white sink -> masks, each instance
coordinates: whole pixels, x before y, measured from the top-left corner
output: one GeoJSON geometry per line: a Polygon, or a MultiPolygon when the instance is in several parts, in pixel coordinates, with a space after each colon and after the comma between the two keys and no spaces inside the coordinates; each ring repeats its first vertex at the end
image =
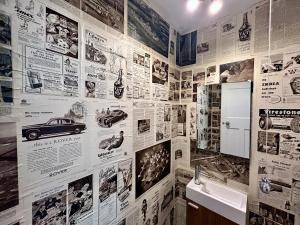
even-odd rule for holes
{"type": "Polygon", "coordinates": [[[245,225],[246,223],[247,198],[247,194],[238,191],[221,184],[217,183],[201,177],[201,184],[197,185],[194,183],[194,179],[189,182],[186,189],[186,194],[187,198],[204,207],[240,225],[245,225]]]}

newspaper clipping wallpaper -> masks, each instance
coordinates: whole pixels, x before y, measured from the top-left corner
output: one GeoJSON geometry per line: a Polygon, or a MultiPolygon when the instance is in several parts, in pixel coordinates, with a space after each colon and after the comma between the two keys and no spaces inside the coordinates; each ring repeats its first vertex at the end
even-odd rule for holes
{"type": "Polygon", "coordinates": [[[7,225],[147,225],[185,225],[186,211],[186,185],[192,179],[194,166],[200,164],[204,175],[217,182],[248,192],[249,225],[300,225],[300,109],[300,38],[298,16],[300,12],[299,0],[272,0],[272,15],[289,15],[269,23],[270,5],[268,0],[263,0],[239,13],[214,21],[208,26],[184,35],[180,34],[143,0],[0,0],[0,224],[7,225]],[[223,154],[220,150],[222,84],[242,81],[252,81],[251,152],[250,159],[223,154]],[[183,67],[176,65],[177,54],[187,66],[183,67]]]}

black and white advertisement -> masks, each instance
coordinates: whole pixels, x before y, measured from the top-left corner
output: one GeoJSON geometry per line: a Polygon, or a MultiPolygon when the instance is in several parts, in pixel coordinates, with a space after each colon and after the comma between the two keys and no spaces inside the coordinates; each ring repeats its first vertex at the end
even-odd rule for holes
{"type": "Polygon", "coordinates": [[[296,53],[285,54],[283,60],[284,65],[283,88],[282,92],[283,96],[283,103],[299,103],[300,101],[300,52],[296,52],[296,53]]]}
{"type": "Polygon", "coordinates": [[[101,169],[100,168],[99,179],[99,224],[110,224],[114,220],[120,215],[122,215],[125,210],[130,207],[134,199],[132,191],[132,158],[124,161],[119,161],[118,163],[112,164],[101,169]]]}
{"type": "Polygon", "coordinates": [[[127,50],[128,57],[127,64],[127,80],[126,78],[127,84],[127,96],[128,98],[139,99],[149,100],[151,95],[150,85],[151,81],[150,53],[149,54],[142,50],[137,48],[129,47],[127,50]]]}
{"type": "Polygon", "coordinates": [[[83,150],[83,146],[86,142],[87,123],[86,119],[87,109],[85,103],[78,101],[72,101],[68,99],[46,99],[42,99],[33,103],[23,101],[24,105],[29,104],[25,107],[23,116],[21,120],[21,131],[20,135],[21,147],[21,152],[20,157],[25,163],[20,171],[21,171],[23,179],[21,179],[22,185],[35,183],[43,180],[56,179],[84,168],[86,162],[87,164],[87,152],[83,150]]]}
{"type": "Polygon", "coordinates": [[[191,106],[190,104],[188,108],[189,118],[189,135],[190,139],[196,140],[197,138],[197,109],[196,104],[191,104],[191,106]]]}
{"type": "Polygon", "coordinates": [[[50,51],[38,49],[33,47],[25,46],[24,49],[24,56],[25,54],[23,69],[23,92],[28,93],[49,95],[68,96],[74,97],[79,96],[80,84],[80,65],[79,61],[71,57],[65,56],[60,55],[50,51]]]}
{"type": "Polygon", "coordinates": [[[78,22],[75,21],[51,9],[47,7],[46,10],[46,49],[52,51],[57,52],[66,56],[72,57],[78,59],[78,48],[79,50],[78,41],[78,22]]]}
{"type": "Polygon", "coordinates": [[[160,214],[160,204],[159,199],[160,195],[159,190],[154,191],[148,195],[140,199],[139,204],[137,208],[136,214],[137,214],[136,220],[136,224],[150,224],[157,225],[159,224],[160,214]]]}
{"type": "Polygon", "coordinates": [[[155,121],[154,123],[155,117],[155,103],[151,102],[134,102],[133,105],[133,137],[134,137],[133,141],[134,151],[146,148],[154,144],[156,140],[155,133],[155,121]]]}
{"type": "Polygon", "coordinates": [[[87,216],[93,212],[93,175],[89,175],[89,176],[84,177],[74,181],[68,184],[68,224],[71,225],[81,224],[85,220],[87,216]]]}
{"type": "Polygon", "coordinates": [[[237,25],[236,16],[226,16],[219,21],[218,26],[218,43],[219,53],[224,57],[228,57],[233,56],[235,55],[236,39],[236,32],[238,28],[237,25]]]}
{"type": "Polygon", "coordinates": [[[35,193],[33,196],[34,199],[32,203],[32,225],[52,224],[59,225],[63,225],[67,224],[67,190],[63,187],[55,187],[35,193]]]}
{"type": "Polygon", "coordinates": [[[231,63],[223,64],[220,65],[220,79],[222,83],[240,82],[245,81],[253,80],[254,72],[254,58],[250,59],[231,63]]]}
{"type": "Polygon", "coordinates": [[[254,14],[254,10],[251,9],[247,11],[239,14],[238,14],[236,18],[237,32],[236,30],[237,36],[236,51],[236,55],[241,55],[250,54],[252,49],[253,41],[253,30],[254,14]]]}
{"type": "Polygon", "coordinates": [[[171,170],[171,141],[167,141],[162,143],[161,143],[145,149],[139,151],[135,153],[136,164],[135,166],[136,170],[135,172],[136,176],[135,180],[136,180],[135,190],[136,194],[136,198],[138,198],[150,189],[156,184],[162,180],[168,175],[170,174],[171,170]]]}
{"type": "Polygon", "coordinates": [[[10,46],[11,44],[11,17],[5,13],[1,11],[0,12],[0,28],[1,32],[0,37],[0,43],[6,45],[6,46],[10,46]]]}
{"type": "MultiPolygon", "coordinates": [[[[39,1],[27,0],[22,0],[22,2],[18,0],[14,0],[14,6],[15,14],[17,17],[18,43],[26,44],[43,49],[45,48],[46,32],[46,6],[39,1]]],[[[55,29],[55,33],[59,32],[55,29]]],[[[57,35],[57,41],[59,36],[57,35]]],[[[56,25],[60,23],[58,22],[56,25]]]]}
{"type": "Polygon", "coordinates": [[[120,99],[124,98],[126,90],[126,76],[125,72],[126,63],[123,51],[122,43],[118,43],[117,40],[103,34],[96,33],[87,28],[85,31],[85,60],[84,85],[85,85],[84,96],[88,98],[109,99],[120,99]]]}
{"type": "Polygon", "coordinates": [[[176,139],[172,139],[172,150],[173,152],[172,157],[174,157],[173,159],[173,163],[174,161],[176,167],[179,166],[181,166],[186,167],[187,165],[188,155],[187,149],[188,151],[188,138],[174,138],[176,139]]]}
{"type": "Polygon", "coordinates": [[[175,194],[175,188],[174,181],[171,179],[169,179],[162,183],[160,190],[160,206],[161,216],[164,217],[168,216],[170,211],[174,204],[175,194]]]}
{"type": "Polygon", "coordinates": [[[201,65],[204,64],[215,63],[216,59],[217,51],[217,23],[214,23],[209,26],[197,31],[197,49],[196,62],[201,65]]]}
{"type": "Polygon", "coordinates": [[[0,123],[0,212],[6,210],[19,204],[18,171],[17,143],[17,129],[15,121],[5,122],[2,120],[0,123]]]}
{"type": "Polygon", "coordinates": [[[272,55],[263,57],[260,61],[260,75],[261,77],[259,82],[260,94],[261,101],[273,104],[279,103],[283,101],[282,96],[282,89],[283,65],[283,54],[276,54],[272,55]]]}
{"type": "Polygon", "coordinates": [[[197,90],[198,86],[203,85],[205,85],[205,68],[198,68],[193,70],[193,102],[197,102],[197,90]]]}
{"type": "Polygon", "coordinates": [[[172,109],[170,104],[157,103],[156,106],[156,132],[156,140],[157,142],[169,139],[171,138],[171,109],[172,109]]]}
{"type": "MultiPolygon", "coordinates": [[[[2,106],[6,106],[4,105],[10,106],[13,101],[13,84],[12,63],[12,51],[9,49],[2,47],[0,47],[0,105],[2,106]]],[[[0,114],[6,114],[4,110],[3,112],[1,108],[0,114]]]]}
{"type": "Polygon", "coordinates": [[[172,134],[172,138],[179,136],[186,136],[187,134],[187,105],[172,105],[172,125],[171,130],[172,134]]]}
{"type": "Polygon", "coordinates": [[[157,58],[152,58],[152,98],[156,100],[162,100],[167,101],[168,99],[168,82],[169,64],[157,58]]]}
{"type": "Polygon", "coordinates": [[[117,164],[113,164],[101,169],[100,168],[99,179],[99,201],[98,205],[99,209],[99,224],[108,224],[117,218],[117,184],[118,178],[117,176],[118,172],[118,168],[117,164]]]}
{"type": "Polygon", "coordinates": [[[299,172],[287,161],[277,160],[267,161],[264,159],[259,160],[258,173],[258,196],[260,200],[276,206],[281,209],[291,211],[299,211],[299,209],[295,209],[294,205],[292,203],[292,182],[294,178],[300,178],[297,176],[293,177],[293,175],[289,171],[294,170],[293,174],[299,172]]]}
{"type": "MultiPolygon", "coordinates": [[[[209,91],[207,86],[202,85],[197,88],[197,96],[198,94],[197,103],[197,132],[198,130],[197,136],[197,140],[198,148],[201,149],[208,149],[209,135],[208,125],[209,121],[209,115],[208,111],[209,107],[209,91]]],[[[192,159],[192,154],[191,157],[192,159]]]]}
{"type": "Polygon", "coordinates": [[[193,93],[193,74],[191,70],[189,71],[185,71],[181,73],[181,101],[184,102],[190,102],[192,101],[193,93]]]}
{"type": "Polygon", "coordinates": [[[132,158],[127,160],[121,161],[118,162],[118,178],[117,187],[117,208],[118,214],[123,214],[127,210],[126,209],[131,207],[134,201],[133,188],[133,162],[132,158]]]}
{"type": "Polygon", "coordinates": [[[300,69],[300,52],[296,52],[292,53],[280,54],[272,55],[269,57],[262,57],[260,67],[261,79],[259,85],[260,88],[262,101],[273,104],[280,103],[296,103],[300,102],[300,91],[299,87],[300,75],[299,69],[300,69]]]}
{"type": "Polygon", "coordinates": [[[279,155],[283,158],[299,161],[300,157],[300,109],[259,109],[259,119],[258,124],[260,128],[258,135],[258,151],[263,152],[274,155],[279,155]]]}
{"type": "Polygon", "coordinates": [[[121,159],[132,152],[132,134],[129,132],[132,128],[132,111],[130,108],[129,104],[117,102],[101,102],[95,101],[93,102],[89,102],[89,108],[91,111],[91,115],[89,118],[88,126],[92,128],[93,132],[89,136],[91,141],[90,146],[92,150],[93,155],[92,160],[93,165],[97,165],[103,163],[116,161],[121,159]]]}
{"type": "Polygon", "coordinates": [[[259,205],[259,215],[265,218],[265,224],[275,224],[282,225],[286,224],[291,225],[295,225],[295,215],[291,214],[287,212],[273,207],[267,204],[260,202],[259,205]]]}
{"type": "Polygon", "coordinates": [[[124,33],[124,0],[99,0],[95,1],[91,0],[83,0],[81,4],[81,9],[88,14],[97,19],[105,24],[122,33],[124,33]]]}
{"type": "Polygon", "coordinates": [[[175,102],[179,102],[180,98],[180,71],[172,67],[170,67],[169,76],[169,101],[175,102]]]}
{"type": "Polygon", "coordinates": [[[216,70],[216,66],[214,65],[215,66],[210,66],[206,68],[205,81],[205,85],[215,84],[219,84],[220,82],[220,77],[216,70]]]}
{"type": "Polygon", "coordinates": [[[63,180],[57,180],[54,182],[50,182],[30,189],[24,197],[23,202],[25,207],[24,215],[21,221],[27,224],[41,225],[45,224],[62,225],[89,224],[87,220],[91,221],[91,217],[93,210],[93,177],[91,175],[79,178],[79,174],[73,177],[80,179],[69,182],[70,178],[63,180]]]}

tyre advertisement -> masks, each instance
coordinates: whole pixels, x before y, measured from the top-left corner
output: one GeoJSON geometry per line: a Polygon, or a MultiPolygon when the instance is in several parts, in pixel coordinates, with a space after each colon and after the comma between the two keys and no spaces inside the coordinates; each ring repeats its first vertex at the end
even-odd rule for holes
{"type": "Polygon", "coordinates": [[[279,155],[287,159],[296,161],[300,159],[300,109],[259,109],[259,119],[258,123],[260,129],[258,132],[258,151],[266,153],[273,155],[279,155]]]}

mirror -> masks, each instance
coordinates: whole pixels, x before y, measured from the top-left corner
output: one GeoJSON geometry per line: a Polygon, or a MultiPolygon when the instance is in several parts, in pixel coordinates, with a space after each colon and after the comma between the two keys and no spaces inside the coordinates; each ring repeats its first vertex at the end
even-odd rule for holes
{"type": "Polygon", "coordinates": [[[250,152],[250,145],[251,97],[251,81],[245,81],[243,82],[228,83],[208,85],[201,85],[197,87],[197,129],[198,133],[197,144],[198,149],[203,150],[207,150],[245,158],[249,158],[250,152]]]}

